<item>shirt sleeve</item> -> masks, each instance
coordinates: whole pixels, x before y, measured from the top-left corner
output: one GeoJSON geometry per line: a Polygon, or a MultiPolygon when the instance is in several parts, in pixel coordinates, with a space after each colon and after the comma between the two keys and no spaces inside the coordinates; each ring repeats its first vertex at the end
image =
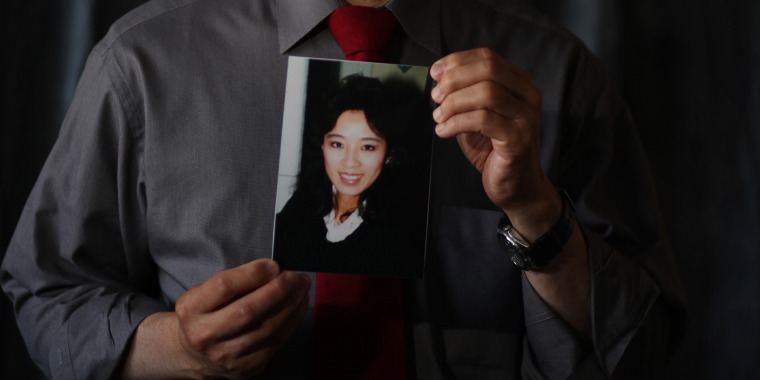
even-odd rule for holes
{"type": "Polygon", "coordinates": [[[594,347],[587,347],[578,339],[565,323],[537,294],[525,277],[523,281],[523,295],[525,304],[526,332],[523,372],[526,379],[607,379],[611,377],[618,379],[647,379],[656,378],[663,367],[671,349],[672,332],[664,316],[668,309],[660,300],[660,287],[644,272],[631,267],[624,256],[614,251],[598,237],[594,236],[584,229],[584,236],[589,247],[590,265],[593,269],[592,280],[592,310],[594,329],[594,347]]]}
{"type": "Polygon", "coordinates": [[[155,267],[148,251],[145,230],[145,194],[142,178],[142,143],[137,103],[126,89],[118,66],[107,47],[100,46],[90,56],[57,140],[25,206],[2,266],[2,287],[13,303],[19,326],[32,358],[49,379],[108,379],[120,362],[135,328],[147,315],[168,308],[161,300],[155,277],[155,267]]]}
{"type": "Polygon", "coordinates": [[[523,285],[526,325],[526,335],[523,359],[523,377],[534,379],[601,379],[605,378],[640,379],[655,378],[680,340],[685,312],[685,302],[680,280],[659,213],[654,187],[634,124],[627,107],[606,79],[606,74],[594,58],[585,50],[581,50],[574,64],[575,72],[571,82],[564,123],[559,133],[561,137],[560,166],[554,183],[567,189],[576,204],[576,216],[587,244],[591,285],[592,347],[585,347],[567,326],[541,299],[524,278],[523,285]]]}

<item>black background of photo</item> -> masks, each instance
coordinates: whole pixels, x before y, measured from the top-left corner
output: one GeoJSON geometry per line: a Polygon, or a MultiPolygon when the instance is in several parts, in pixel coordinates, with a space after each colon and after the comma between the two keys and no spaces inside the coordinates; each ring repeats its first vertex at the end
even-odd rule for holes
{"type": "MultiPolygon", "coordinates": [[[[340,66],[331,61],[311,60],[309,62],[306,96],[306,100],[304,114],[304,120],[318,120],[324,111],[324,99],[331,90],[335,88],[340,78],[340,66]]],[[[313,155],[309,154],[308,149],[304,149],[302,154],[300,167],[307,165],[309,161],[314,159],[313,155]]],[[[304,139],[306,140],[309,135],[305,129],[304,134],[304,139]]],[[[308,141],[303,142],[305,147],[308,143],[308,141]]]]}

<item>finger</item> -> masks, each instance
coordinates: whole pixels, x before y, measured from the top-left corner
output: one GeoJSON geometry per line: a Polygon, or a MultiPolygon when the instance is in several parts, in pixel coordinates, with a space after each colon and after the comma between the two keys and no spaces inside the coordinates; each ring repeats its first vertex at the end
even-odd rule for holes
{"type": "Polygon", "coordinates": [[[210,313],[192,315],[188,318],[184,318],[177,312],[182,333],[182,341],[185,346],[202,357],[208,357],[210,352],[218,352],[219,344],[223,344],[227,340],[231,340],[264,321],[267,316],[275,310],[278,305],[291,297],[295,299],[300,299],[304,293],[308,294],[310,279],[305,275],[299,275],[292,272],[283,272],[271,281],[223,308],[210,313]],[[302,293],[293,297],[293,293],[302,293]]]}
{"type": "Polygon", "coordinates": [[[282,304],[271,314],[259,323],[251,326],[241,334],[220,342],[209,348],[206,354],[207,359],[213,367],[217,368],[218,374],[228,377],[237,377],[231,375],[253,375],[262,372],[269,360],[293,333],[303,320],[308,309],[309,301],[308,291],[310,286],[308,280],[303,282],[299,295],[282,304]]]}
{"type": "Polygon", "coordinates": [[[260,360],[264,365],[256,372],[261,372],[274,354],[282,347],[293,334],[305,318],[309,305],[309,297],[307,292],[304,298],[291,309],[286,310],[282,318],[273,322],[277,324],[275,329],[276,333],[267,340],[268,343],[261,349],[251,353],[248,357],[253,360],[260,360]]]}
{"type": "Polygon", "coordinates": [[[507,118],[498,113],[486,110],[477,110],[458,114],[451,117],[444,123],[438,124],[435,130],[437,135],[442,138],[448,138],[462,134],[472,133],[476,133],[494,140],[494,143],[507,143],[505,147],[510,146],[521,146],[531,141],[532,135],[529,121],[522,119],[513,119],[507,118]]]}
{"type": "Polygon", "coordinates": [[[470,63],[481,59],[489,53],[481,52],[481,50],[490,50],[486,48],[476,48],[478,49],[473,49],[451,53],[441,58],[432,65],[430,71],[431,77],[436,81],[440,81],[442,77],[447,71],[456,67],[470,63]]]}
{"type": "MultiPolygon", "coordinates": [[[[308,296],[307,298],[288,314],[280,321],[281,325],[276,329],[277,333],[262,340],[258,337],[254,338],[256,343],[248,348],[256,348],[246,352],[238,359],[236,364],[242,372],[238,373],[247,377],[263,373],[272,357],[276,354],[302,322],[308,309],[308,296]]],[[[245,341],[241,343],[247,344],[245,341]]]]}
{"type": "Polygon", "coordinates": [[[309,306],[309,299],[308,288],[304,288],[298,295],[277,307],[274,311],[258,324],[251,326],[242,334],[234,339],[230,340],[230,344],[238,345],[239,352],[244,355],[255,353],[269,347],[279,348],[292,334],[304,318],[309,306]]]}
{"type": "Polygon", "coordinates": [[[489,81],[502,86],[517,98],[535,105],[540,104],[541,97],[530,76],[526,74],[515,74],[516,68],[502,60],[484,60],[471,63],[448,70],[430,94],[435,102],[442,103],[451,93],[484,81],[489,81]]]}
{"type": "Polygon", "coordinates": [[[276,262],[268,259],[259,259],[219,273],[211,277],[199,285],[189,290],[178,299],[176,309],[178,315],[199,314],[213,311],[227,304],[241,295],[249,293],[269,282],[279,274],[279,267],[276,262]]]}
{"type": "Polygon", "coordinates": [[[442,59],[435,64],[431,71],[437,73],[437,84],[431,95],[434,101],[440,103],[451,93],[483,81],[490,81],[502,86],[513,94],[517,98],[523,100],[533,105],[540,105],[541,97],[529,74],[513,65],[501,56],[489,49],[478,49],[471,51],[455,53],[442,59]]]}
{"type": "Polygon", "coordinates": [[[456,69],[485,61],[490,61],[495,63],[506,70],[512,71],[512,74],[518,77],[526,73],[513,65],[506,59],[498,53],[489,48],[478,48],[469,50],[457,52],[448,55],[435,62],[431,68],[431,76],[434,80],[439,81],[443,80],[443,76],[456,69]]]}
{"type": "Polygon", "coordinates": [[[223,308],[205,316],[202,323],[208,326],[217,326],[218,339],[228,338],[240,334],[253,326],[260,324],[287,304],[295,302],[301,299],[304,293],[308,293],[310,282],[308,276],[286,271],[281,274],[271,281],[252,292],[241,297],[223,308]]]}
{"type": "Polygon", "coordinates": [[[518,107],[515,103],[519,101],[501,86],[497,85],[492,82],[481,82],[471,86],[457,91],[447,97],[433,113],[434,120],[438,123],[444,123],[452,116],[461,113],[465,113],[477,110],[486,110],[495,112],[507,118],[513,119],[528,118],[533,115],[521,115],[518,111],[528,111],[530,108],[522,107],[518,107]]]}

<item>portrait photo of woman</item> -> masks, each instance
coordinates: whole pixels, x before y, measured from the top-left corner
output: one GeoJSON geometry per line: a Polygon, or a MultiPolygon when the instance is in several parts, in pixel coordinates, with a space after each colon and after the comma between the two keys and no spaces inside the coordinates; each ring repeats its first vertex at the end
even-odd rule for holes
{"type": "MultiPolygon", "coordinates": [[[[309,60],[300,157],[295,180],[282,195],[288,198],[276,214],[273,256],[283,269],[403,277],[420,277],[423,269],[427,230],[427,219],[432,139],[432,125],[426,70],[417,70],[413,81],[405,77],[405,68],[392,65],[351,63],[359,72],[346,75],[340,61],[309,60]],[[371,75],[377,71],[383,73],[383,79],[371,75]],[[382,71],[372,67],[382,65],[382,71]]],[[[281,168],[294,160],[288,157],[286,132],[285,128],[281,158],[281,168]]]]}

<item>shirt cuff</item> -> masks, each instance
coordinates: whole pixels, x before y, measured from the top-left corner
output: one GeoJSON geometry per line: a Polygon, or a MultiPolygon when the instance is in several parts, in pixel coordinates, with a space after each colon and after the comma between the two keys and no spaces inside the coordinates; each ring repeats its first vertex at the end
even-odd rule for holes
{"type": "Polygon", "coordinates": [[[589,352],[561,318],[543,301],[523,275],[523,300],[525,308],[526,337],[524,348],[523,371],[527,378],[556,379],[573,378],[583,372],[583,379],[608,378],[612,373],[660,294],[659,286],[639,265],[613,249],[597,235],[581,227],[587,245],[591,278],[593,352],[589,352]]]}
{"type": "Polygon", "coordinates": [[[162,303],[149,297],[134,294],[120,295],[105,295],[89,300],[68,317],[68,321],[54,338],[49,360],[51,378],[57,379],[71,379],[87,377],[106,379],[111,378],[118,370],[130,345],[131,338],[138,325],[148,316],[154,313],[170,309],[162,303]]]}

